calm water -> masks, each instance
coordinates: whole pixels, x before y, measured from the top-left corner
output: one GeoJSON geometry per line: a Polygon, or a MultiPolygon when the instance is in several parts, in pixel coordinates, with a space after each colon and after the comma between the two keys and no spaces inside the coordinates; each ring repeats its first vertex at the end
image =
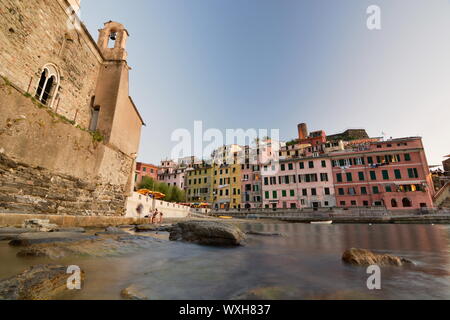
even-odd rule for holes
{"type": "MultiPolygon", "coordinates": [[[[285,233],[286,237],[272,237],[250,236],[246,247],[228,249],[207,247],[182,243],[162,243],[119,257],[97,258],[72,258],[58,263],[79,265],[86,273],[86,282],[83,289],[75,294],[60,298],[93,299],[120,299],[120,290],[134,283],[151,299],[232,299],[252,289],[266,297],[280,299],[450,299],[450,278],[447,274],[450,269],[450,227],[444,226],[409,225],[334,225],[328,226],[297,224],[266,225],[260,224],[248,224],[243,228],[260,231],[285,233]],[[382,290],[374,292],[366,288],[367,275],[365,268],[344,265],[341,261],[342,252],[351,247],[364,248],[399,255],[414,261],[418,268],[412,270],[404,268],[390,267],[382,268],[382,290]]],[[[6,242],[0,242],[0,278],[16,274],[30,265],[50,262],[42,259],[15,259],[16,248],[9,248],[6,242]]]]}

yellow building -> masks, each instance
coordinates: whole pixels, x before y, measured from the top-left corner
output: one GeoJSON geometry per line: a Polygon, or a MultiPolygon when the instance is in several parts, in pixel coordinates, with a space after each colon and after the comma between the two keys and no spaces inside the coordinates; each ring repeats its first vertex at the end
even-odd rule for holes
{"type": "Polygon", "coordinates": [[[241,165],[237,163],[230,165],[225,164],[220,166],[216,164],[213,169],[214,171],[214,191],[213,208],[220,209],[237,209],[241,207],[241,165]]]}
{"type": "Polygon", "coordinates": [[[213,201],[212,194],[213,196],[213,175],[212,177],[213,170],[211,166],[204,164],[206,165],[196,166],[193,168],[187,170],[185,179],[187,202],[192,203],[197,203],[201,202],[206,203],[212,203],[213,201]]]}

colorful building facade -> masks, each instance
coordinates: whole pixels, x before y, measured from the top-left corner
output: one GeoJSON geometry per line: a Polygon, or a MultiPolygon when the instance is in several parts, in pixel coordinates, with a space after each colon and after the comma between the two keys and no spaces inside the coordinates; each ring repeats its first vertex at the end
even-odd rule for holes
{"type": "Polygon", "coordinates": [[[213,189],[214,185],[213,180],[213,170],[211,165],[204,164],[206,165],[197,166],[194,168],[186,170],[186,190],[187,202],[192,203],[207,203],[211,204],[213,200],[213,189]]]}
{"type": "Polygon", "coordinates": [[[214,175],[213,176],[214,181],[213,196],[213,201],[212,206],[216,209],[241,209],[241,165],[237,163],[230,165],[213,165],[213,171],[214,175]]]}
{"type": "Polygon", "coordinates": [[[278,163],[262,166],[263,207],[276,209],[325,208],[330,208],[336,205],[332,172],[331,162],[328,157],[306,157],[282,160],[278,163]]]}
{"type": "Polygon", "coordinates": [[[142,181],[144,177],[149,177],[155,180],[156,182],[158,179],[158,175],[159,167],[156,166],[151,164],[142,163],[138,162],[136,165],[136,169],[135,180],[136,185],[139,185],[142,181]]]}
{"type": "Polygon", "coordinates": [[[363,145],[355,146],[351,149],[330,154],[332,160],[337,206],[345,208],[354,207],[385,207],[390,210],[407,209],[433,208],[434,187],[425,154],[421,138],[416,137],[374,142],[363,145]]]}

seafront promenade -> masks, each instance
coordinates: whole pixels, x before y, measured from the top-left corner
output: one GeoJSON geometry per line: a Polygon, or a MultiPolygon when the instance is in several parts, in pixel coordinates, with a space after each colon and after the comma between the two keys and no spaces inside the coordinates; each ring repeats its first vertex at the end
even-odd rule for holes
{"type": "Polygon", "coordinates": [[[258,221],[269,220],[275,220],[294,223],[308,223],[318,221],[333,221],[333,223],[365,224],[369,223],[376,224],[450,224],[450,209],[420,210],[413,210],[391,211],[383,209],[354,208],[347,210],[340,209],[320,210],[315,211],[310,209],[302,210],[290,210],[292,209],[280,210],[257,209],[249,210],[214,211],[209,214],[216,217],[225,216],[237,219],[260,220],[258,221]]]}

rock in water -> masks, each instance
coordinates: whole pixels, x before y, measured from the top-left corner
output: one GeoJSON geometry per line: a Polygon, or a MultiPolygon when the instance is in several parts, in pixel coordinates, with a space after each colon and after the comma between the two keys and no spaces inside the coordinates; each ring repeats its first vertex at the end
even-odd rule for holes
{"type": "Polygon", "coordinates": [[[23,228],[25,229],[29,229],[34,230],[41,232],[49,232],[53,231],[59,227],[55,224],[51,224],[49,220],[33,219],[29,219],[31,220],[25,220],[23,224],[23,228]]]}
{"type": "Polygon", "coordinates": [[[142,225],[138,225],[135,227],[135,231],[138,232],[147,232],[156,231],[158,227],[156,225],[148,224],[144,224],[142,225]]]}
{"type": "Polygon", "coordinates": [[[36,230],[20,228],[13,228],[3,227],[5,228],[0,228],[0,235],[5,234],[20,234],[24,233],[37,232],[36,230]]]}
{"type": "Polygon", "coordinates": [[[281,233],[275,233],[259,232],[253,231],[249,231],[245,233],[248,235],[261,236],[279,236],[277,237],[285,236],[281,233]]]}
{"type": "Polygon", "coordinates": [[[121,295],[124,299],[129,300],[149,300],[147,296],[144,295],[140,292],[139,291],[135,285],[133,285],[121,291],[121,295]]]}
{"type": "MultiPolygon", "coordinates": [[[[67,267],[60,265],[37,265],[26,270],[22,273],[14,277],[0,281],[0,300],[48,300],[68,290],[67,281],[71,274],[67,274],[67,267]]],[[[81,276],[81,280],[83,282],[84,274],[82,271],[81,276]]]]}
{"type": "Polygon", "coordinates": [[[87,241],[96,239],[96,237],[79,233],[53,232],[49,233],[27,233],[19,235],[15,238],[9,243],[12,246],[28,246],[38,244],[52,244],[56,243],[77,242],[87,241]]]}
{"type": "Polygon", "coordinates": [[[368,250],[362,249],[358,249],[352,248],[352,249],[345,251],[343,255],[342,260],[346,263],[354,265],[368,266],[372,265],[385,266],[401,266],[410,264],[414,264],[412,262],[406,259],[399,257],[387,254],[376,254],[368,250]]]}
{"type": "Polygon", "coordinates": [[[233,225],[221,222],[207,221],[190,221],[188,222],[182,222],[177,224],[171,229],[170,238],[171,241],[176,241],[181,240],[205,245],[222,246],[238,246],[245,240],[246,236],[239,228],[233,225]]]}
{"type": "Polygon", "coordinates": [[[80,233],[84,233],[87,231],[83,228],[78,227],[75,227],[71,228],[58,228],[52,231],[55,232],[63,232],[80,233]]]}
{"type": "Polygon", "coordinates": [[[95,234],[97,235],[128,235],[129,233],[119,228],[111,227],[107,227],[104,232],[99,232],[95,234]]]}

